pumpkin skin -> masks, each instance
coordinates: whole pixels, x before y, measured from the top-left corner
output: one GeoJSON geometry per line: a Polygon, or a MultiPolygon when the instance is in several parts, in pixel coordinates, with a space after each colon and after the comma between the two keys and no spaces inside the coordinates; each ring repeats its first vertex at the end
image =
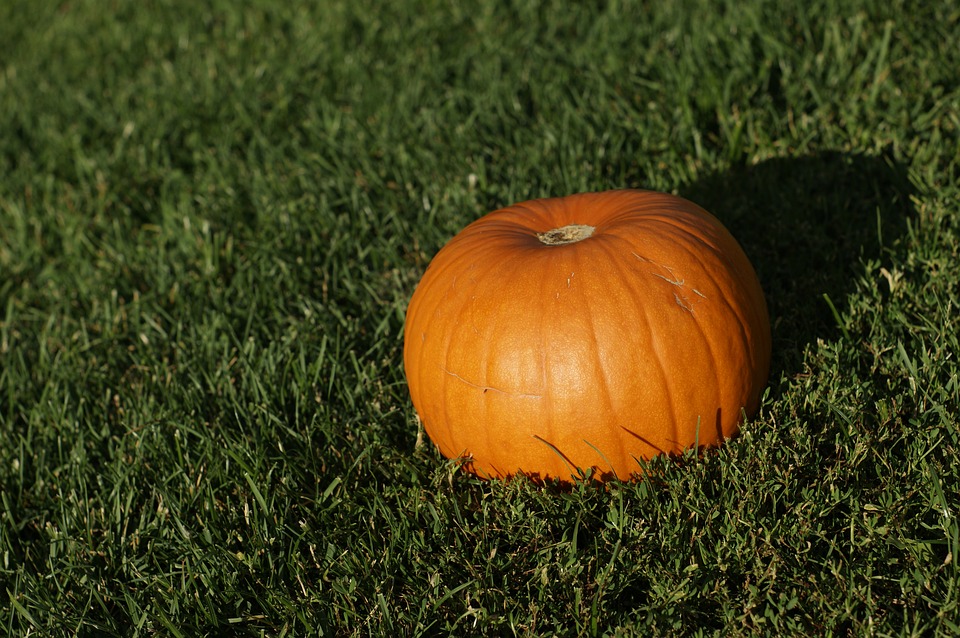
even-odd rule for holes
{"type": "Polygon", "coordinates": [[[717,219],[689,200],[651,191],[619,190],[529,201],[490,213],[467,226],[436,254],[415,290],[407,310],[404,334],[404,365],[412,401],[427,434],[446,458],[464,458],[464,468],[483,477],[505,477],[521,473],[539,479],[573,480],[590,467],[598,479],[627,479],[642,470],[637,460],[717,445],[736,434],[743,414],[754,415],[769,373],[771,340],[767,308],[755,270],[736,241],[717,219]]]}

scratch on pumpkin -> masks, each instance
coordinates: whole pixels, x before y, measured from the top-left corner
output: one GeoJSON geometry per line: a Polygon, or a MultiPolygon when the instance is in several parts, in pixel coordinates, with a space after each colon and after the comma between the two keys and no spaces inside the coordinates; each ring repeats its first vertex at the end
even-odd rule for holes
{"type": "Polygon", "coordinates": [[[491,391],[521,398],[534,398],[538,399],[542,398],[542,395],[538,394],[515,392],[498,388],[491,386],[482,385],[474,383],[455,373],[441,366],[443,372],[470,386],[481,390],[485,393],[491,391]]]}
{"type": "Polygon", "coordinates": [[[633,256],[645,263],[649,263],[667,272],[670,276],[669,278],[661,274],[654,272],[648,273],[656,277],[676,286],[681,287],[685,284],[685,280],[677,277],[672,268],[641,256],[634,252],[632,252],[633,256]]]}
{"type": "Polygon", "coordinates": [[[694,309],[692,305],[686,297],[682,297],[674,292],[674,297],[677,304],[679,306],[684,310],[689,312],[693,315],[694,309]]]}
{"type": "MultiPolygon", "coordinates": [[[[682,289],[685,285],[685,279],[677,277],[672,268],[643,257],[632,251],[633,256],[645,263],[649,263],[667,272],[669,277],[663,275],[655,272],[648,272],[653,276],[663,280],[668,283],[682,289]]],[[[693,314],[694,310],[693,303],[686,295],[681,295],[675,292],[674,295],[675,302],[684,310],[693,314]]],[[[702,299],[707,299],[706,295],[698,289],[690,287],[693,293],[702,299]]]]}

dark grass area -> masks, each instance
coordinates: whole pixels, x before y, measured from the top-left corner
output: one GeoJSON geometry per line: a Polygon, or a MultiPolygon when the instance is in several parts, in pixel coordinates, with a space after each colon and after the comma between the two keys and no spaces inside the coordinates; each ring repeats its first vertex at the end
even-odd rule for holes
{"type": "Polygon", "coordinates": [[[0,9],[0,332],[0,623],[12,636],[587,635],[959,635],[960,374],[960,11],[954,2],[657,3],[192,3],[5,2],[0,9]],[[531,197],[639,186],[680,193],[715,213],[743,244],[764,285],[774,324],[774,368],[760,413],[721,451],[651,462],[644,481],[600,487],[478,482],[421,442],[401,369],[402,328],[406,303],[431,256],[464,225],[488,211],[531,197]]]}

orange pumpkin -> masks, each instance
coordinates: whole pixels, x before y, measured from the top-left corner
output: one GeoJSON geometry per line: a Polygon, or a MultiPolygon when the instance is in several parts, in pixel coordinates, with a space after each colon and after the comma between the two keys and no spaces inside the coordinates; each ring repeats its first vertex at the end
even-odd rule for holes
{"type": "Polygon", "coordinates": [[[755,272],[740,246],[716,218],[689,201],[667,194],[636,190],[622,190],[529,201],[490,213],[469,225],[436,254],[411,298],[405,321],[404,364],[413,404],[429,437],[447,458],[465,458],[465,468],[484,477],[503,477],[521,473],[541,479],[571,480],[590,467],[598,478],[628,478],[640,470],[638,459],[718,444],[737,433],[743,413],[755,414],[768,373],[772,350],[767,307],[755,272]]]}

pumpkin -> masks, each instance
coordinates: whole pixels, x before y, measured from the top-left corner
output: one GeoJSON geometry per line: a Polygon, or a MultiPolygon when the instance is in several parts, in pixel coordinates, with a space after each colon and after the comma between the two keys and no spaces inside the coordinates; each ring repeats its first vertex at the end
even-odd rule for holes
{"type": "Polygon", "coordinates": [[[466,469],[484,477],[527,476],[568,481],[591,469],[593,477],[626,479],[641,471],[640,459],[718,445],[736,434],[744,414],[754,415],[767,379],[771,354],[770,324],[764,296],[754,270],[739,244],[715,217],[689,201],[668,194],[637,190],[621,190],[528,201],[490,213],[467,226],[434,256],[409,302],[404,329],[404,366],[412,402],[426,432],[446,458],[462,458],[466,469]]]}

